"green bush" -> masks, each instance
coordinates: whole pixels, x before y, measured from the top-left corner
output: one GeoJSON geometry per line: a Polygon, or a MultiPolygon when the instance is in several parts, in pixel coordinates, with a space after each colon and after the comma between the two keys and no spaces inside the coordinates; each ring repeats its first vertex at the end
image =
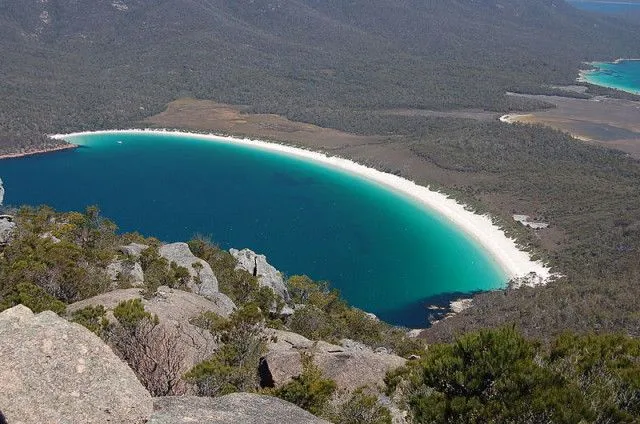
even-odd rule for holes
{"type": "Polygon", "coordinates": [[[219,290],[231,298],[236,305],[243,305],[252,302],[258,303],[266,315],[275,299],[275,295],[271,289],[271,294],[261,290],[257,278],[244,270],[240,269],[236,269],[237,261],[231,254],[214,245],[208,240],[203,237],[199,237],[188,242],[189,247],[194,255],[206,261],[211,267],[219,282],[219,290]]]}
{"type": "Polygon", "coordinates": [[[113,313],[119,324],[128,332],[134,332],[139,325],[144,322],[148,322],[154,325],[158,324],[159,320],[157,316],[145,311],[141,299],[130,299],[119,303],[114,310],[113,313]]]}
{"type": "Polygon", "coordinates": [[[410,339],[404,330],[393,327],[388,324],[371,317],[363,311],[349,306],[340,296],[339,291],[330,289],[326,282],[315,282],[306,276],[293,276],[286,281],[294,304],[306,304],[305,308],[297,308],[288,321],[289,328],[293,331],[313,340],[323,340],[336,343],[345,338],[355,340],[373,347],[384,347],[402,356],[422,353],[424,349],[423,341],[418,339],[410,339]]]}
{"type": "Polygon", "coordinates": [[[240,391],[244,392],[257,390],[259,384],[258,367],[260,358],[266,350],[266,339],[263,333],[263,317],[259,307],[254,304],[248,304],[236,310],[227,320],[212,312],[206,312],[195,318],[190,322],[210,331],[221,346],[210,358],[198,364],[184,375],[185,379],[196,386],[198,394],[202,396],[217,396],[240,391]]]}
{"type": "Polygon", "coordinates": [[[160,286],[166,286],[177,289],[188,291],[188,284],[191,277],[187,268],[178,265],[174,262],[169,263],[166,259],[160,256],[159,251],[159,245],[153,244],[148,248],[142,251],[140,258],[141,267],[144,273],[145,281],[145,288],[143,294],[146,298],[153,296],[160,286]]]}
{"type": "Polygon", "coordinates": [[[293,403],[315,415],[322,415],[336,389],[336,383],[332,380],[324,378],[321,371],[313,362],[313,356],[302,353],[301,357],[303,369],[302,373],[291,381],[280,388],[267,392],[289,402],[293,403]]]}
{"type": "Polygon", "coordinates": [[[96,306],[90,306],[77,310],[72,313],[71,320],[72,321],[82,325],[99,336],[102,337],[104,330],[108,327],[109,323],[105,316],[106,312],[105,308],[101,304],[96,306]]]}
{"type": "Polygon", "coordinates": [[[42,288],[30,283],[20,283],[15,286],[11,287],[4,295],[0,305],[0,311],[10,308],[19,304],[21,304],[31,309],[35,314],[46,310],[50,310],[58,314],[64,314],[66,308],[65,304],[46,293],[42,288]]]}
{"type": "Polygon", "coordinates": [[[337,424],[392,424],[392,419],[390,411],[385,407],[381,405],[376,397],[365,393],[361,388],[352,393],[348,400],[339,406],[331,418],[337,424]]]}
{"type": "Polygon", "coordinates": [[[640,341],[619,336],[564,336],[556,340],[548,352],[538,344],[525,339],[512,327],[467,334],[458,338],[454,343],[431,346],[423,359],[388,374],[385,380],[390,391],[404,395],[416,420],[423,423],[458,422],[506,422],[513,423],[528,422],[579,423],[636,422],[640,397],[640,341]]]}
{"type": "Polygon", "coordinates": [[[115,254],[115,227],[107,221],[94,217],[91,231],[84,233],[80,226],[88,219],[84,213],[55,213],[51,208],[21,208],[16,216],[18,230],[15,237],[9,245],[3,248],[3,253],[0,257],[0,296],[14,290],[17,285],[26,283],[40,287],[47,294],[65,303],[75,302],[101,293],[109,289],[110,283],[104,270],[107,263],[115,254]],[[84,245],[81,240],[87,240],[84,245]]]}
{"type": "Polygon", "coordinates": [[[596,415],[595,422],[635,422],[640,416],[640,340],[617,335],[599,335],[579,336],[571,334],[566,334],[555,340],[549,353],[548,366],[570,381],[574,381],[596,415]]]}

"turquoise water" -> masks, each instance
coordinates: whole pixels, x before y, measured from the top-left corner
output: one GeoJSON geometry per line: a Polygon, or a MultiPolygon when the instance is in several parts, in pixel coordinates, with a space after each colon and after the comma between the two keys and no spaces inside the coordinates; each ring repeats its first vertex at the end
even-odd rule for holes
{"type": "Polygon", "coordinates": [[[615,62],[595,62],[591,64],[595,69],[584,73],[583,77],[588,82],[593,84],[616,89],[636,94],[640,94],[640,60],[623,60],[615,62]]]}
{"type": "Polygon", "coordinates": [[[608,14],[620,14],[631,11],[640,11],[640,3],[637,3],[620,0],[621,1],[601,1],[579,0],[567,0],[568,3],[579,9],[608,14]]]}
{"type": "Polygon", "coordinates": [[[99,205],[104,215],[117,222],[122,231],[136,231],[168,241],[185,241],[197,233],[208,235],[223,247],[247,247],[267,255],[269,262],[289,275],[306,274],[317,280],[328,280],[351,303],[392,323],[415,327],[428,325],[426,304],[446,300],[452,292],[468,292],[497,288],[505,284],[506,278],[494,262],[475,244],[437,215],[427,213],[412,200],[359,177],[322,165],[280,154],[231,144],[206,141],[196,136],[157,135],[134,133],[112,133],[73,137],[68,140],[82,146],[74,150],[0,161],[0,174],[7,190],[5,202],[9,204],[49,204],[60,210],[79,210],[90,204],[99,205]]]}

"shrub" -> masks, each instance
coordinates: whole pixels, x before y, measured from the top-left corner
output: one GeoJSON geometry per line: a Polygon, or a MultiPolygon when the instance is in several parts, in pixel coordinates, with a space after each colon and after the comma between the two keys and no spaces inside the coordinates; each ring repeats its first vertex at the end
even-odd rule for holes
{"type": "Polygon", "coordinates": [[[188,242],[189,247],[194,255],[206,261],[211,267],[219,282],[219,291],[230,297],[236,305],[243,305],[252,302],[258,303],[265,314],[269,311],[273,302],[269,302],[269,298],[273,299],[276,295],[270,290],[271,294],[265,292],[261,290],[257,278],[244,270],[240,269],[236,269],[237,261],[231,254],[214,245],[208,240],[203,237],[198,237],[188,242]]]}
{"type": "Polygon", "coordinates": [[[640,385],[640,341],[621,336],[584,336],[566,335],[557,339],[547,351],[538,344],[525,339],[512,327],[465,334],[451,344],[432,345],[423,359],[388,374],[385,380],[391,393],[395,392],[406,399],[416,420],[420,422],[509,422],[518,423],[635,422],[639,415],[640,385]]]}
{"type": "Polygon", "coordinates": [[[402,356],[407,356],[411,354],[422,354],[424,350],[424,344],[422,340],[408,338],[404,330],[393,327],[381,321],[372,318],[363,311],[349,306],[341,297],[337,290],[331,290],[325,282],[318,283],[305,276],[293,276],[287,281],[288,287],[294,303],[302,303],[307,305],[303,308],[298,308],[290,318],[288,323],[291,330],[310,339],[327,341],[336,343],[345,338],[356,340],[372,347],[384,347],[402,356]]]}
{"type": "Polygon", "coordinates": [[[196,386],[198,394],[202,396],[217,396],[240,391],[255,391],[258,387],[259,382],[258,369],[259,361],[266,348],[266,338],[263,333],[263,319],[262,314],[258,306],[254,304],[247,304],[237,310],[227,319],[212,312],[206,312],[191,321],[192,323],[210,331],[221,345],[212,357],[198,364],[183,377],[196,386]]]}
{"type": "Polygon", "coordinates": [[[71,321],[75,322],[82,325],[99,336],[102,336],[104,330],[108,327],[109,323],[105,316],[106,312],[105,308],[101,304],[96,306],[90,306],[77,310],[72,313],[71,321]]]}
{"type": "Polygon", "coordinates": [[[48,294],[41,288],[30,283],[21,283],[11,288],[4,294],[4,298],[0,303],[0,311],[7,309],[16,305],[21,304],[31,309],[35,314],[46,310],[50,310],[58,314],[63,314],[66,309],[66,305],[48,294]]]}
{"type": "Polygon", "coordinates": [[[322,415],[336,389],[336,383],[332,380],[323,378],[322,372],[313,362],[313,356],[302,353],[301,358],[304,371],[290,382],[279,388],[269,392],[282,399],[293,403],[315,415],[322,415]]]}
{"type": "Polygon", "coordinates": [[[185,394],[181,387],[181,373],[184,356],[184,352],[181,345],[182,341],[177,329],[160,325],[158,317],[146,311],[140,299],[132,299],[119,303],[114,310],[114,316],[118,322],[107,326],[103,333],[104,337],[118,355],[129,364],[141,382],[153,396],[164,396],[185,394]]]}
{"type": "Polygon", "coordinates": [[[379,403],[377,397],[366,394],[361,388],[352,393],[349,399],[338,407],[336,412],[332,418],[336,424],[392,424],[392,419],[390,411],[379,403]]]}

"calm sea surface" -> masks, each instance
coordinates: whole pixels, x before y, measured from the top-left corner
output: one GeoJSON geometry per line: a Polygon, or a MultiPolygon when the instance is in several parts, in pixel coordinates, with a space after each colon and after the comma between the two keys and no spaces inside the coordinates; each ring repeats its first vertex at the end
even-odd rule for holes
{"type": "Polygon", "coordinates": [[[583,76],[588,82],[593,84],[617,89],[640,95],[640,60],[623,60],[611,63],[605,62],[597,62],[590,64],[596,69],[586,72],[583,76]]]}
{"type": "Polygon", "coordinates": [[[136,231],[168,241],[186,241],[197,233],[207,235],[223,248],[246,247],[265,254],[272,264],[289,275],[306,274],[317,280],[327,280],[353,304],[392,323],[415,327],[426,326],[429,312],[425,305],[448,300],[454,291],[464,293],[503,287],[507,278],[481,248],[437,215],[427,212],[412,200],[361,178],[320,164],[243,146],[207,141],[197,136],[158,135],[134,133],[78,135],[67,139],[82,146],[74,150],[0,161],[0,174],[7,190],[5,204],[48,204],[60,210],[79,210],[94,203],[124,231],[136,231]]]}

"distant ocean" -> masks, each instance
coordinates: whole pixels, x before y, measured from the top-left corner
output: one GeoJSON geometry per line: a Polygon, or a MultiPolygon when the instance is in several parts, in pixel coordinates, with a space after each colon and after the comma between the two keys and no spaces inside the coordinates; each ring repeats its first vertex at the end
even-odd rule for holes
{"type": "Polygon", "coordinates": [[[266,255],[272,264],[287,274],[307,274],[316,280],[328,280],[352,304],[377,315],[386,321],[411,327],[425,327],[429,313],[438,316],[441,310],[426,308],[431,304],[443,305],[461,294],[504,287],[506,275],[480,246],[444,219],[408,198],[363,178],[327,166],[285,155],[237,145],[207,141],[196,135],[167,135],[132,133],[112,133],[75,136],[66,139],[81,146],[74,150],[0,161],[0,174],[7,190],[5,201],[9,204],[48,204],[60,210],[82,210],[86,205],[97,204],[105,216],[114,220],[122,231],[136,231],[168,241],[185,241],[198,233],[208,235],[223,248],[249,248],[266,255]]]}
{"type": "Polygon", "coordinates": [[[640,3],[625,1],[605,1],[583,0],[567,0],[568,3],[579,9],[603,13],[610,14],[619,14],[631,11],[640,11],[640,3]]]}
{"type": "Polygon", "coordinates": [[[590,64],[594,69],[581,72],[580,79],[592,84],[616,89],[640,95],[640,60],[620,60],[613,62],[595,62],[590,64]]]}

